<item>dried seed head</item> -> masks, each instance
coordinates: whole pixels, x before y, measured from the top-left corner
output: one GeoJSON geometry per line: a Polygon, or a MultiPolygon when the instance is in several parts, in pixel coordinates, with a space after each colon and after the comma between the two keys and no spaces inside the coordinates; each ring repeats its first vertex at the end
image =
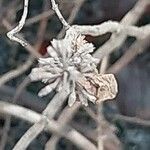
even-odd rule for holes
{"type": "Polygon", "coordinates": [[[73,105],[77,98],[80,100],[83,105],[87,106],[88,104],[88,100],[93,101],[91,102],[95,103],[97,99],[97,95],[91,90],[95,90],[95,87],[91,87],[91,85],[87,81],[86,73],[87,74],[97,74],[97,70],[96,68],[98,61],[98,59],[92,57],[91,52],[93,52],[94,48],[93,44],[89,43],[85,40],[84,39],[85,37],[81,35],[76,32],[71,28],[67,31],[65,38],[61,40],[54,40],[51,42],[53,46],[48,46],[47,49],[49,56],[48,58],[40,58],[39,60],[39,64],[38,68],[36,68],[32,69],[32,71],[30,75],[31,80],[35,81],[38,80],[42,80],[42,82],[49,84],[41,90],[40,89],[39,96],[44,96],[48,94],[53,90],[55,89],[58,91],[63,88],[64,85],[68,85],[69,83],[68,89],[70,93],[68,102],[69,106],[73,105]],[[67,72],[67,76],[64,81],[64,77],[67,72]],[[82,81],[80,80],[83,79],[82,81]]]}

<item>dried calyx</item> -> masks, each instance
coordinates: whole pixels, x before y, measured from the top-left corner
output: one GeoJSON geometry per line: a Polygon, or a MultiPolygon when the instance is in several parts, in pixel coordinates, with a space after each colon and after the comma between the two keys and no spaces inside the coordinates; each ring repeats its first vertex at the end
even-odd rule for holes
{"type": "Polygon", "coordinates": [[[30,77],[32,81],[43,80],[41,81],[48,84],[37,94],[40,96],[44,96],[50,93],[54,89],[58,92],[66,86],[69,92],[68,105],[71,106],[75,103],[76,100],[79,100],[83,105],[88,106],[88,100],[94,103],[100,100],[104,100],[114,98],[117,92],[117,84],[115,79],[113,75],[102,75],[98,75],[96,67],[99,60],[93,57],[90,53],[92,53],[94,49],[93,43],[89,43],[84,39],[85,37],[76,32],[73,28],[69,28],[64,39],[60,40],[54,40],[51,42],[52,46],[48,46],[47,49],[49,56],[48,58],[39,58],[39,64],[37,68],[33,68],[30,77]],[[106,78],[111,76],[111,81],[106,78]],[[96,76],[102,76],[101,77],[96,78],[96,76]],[[101,92],[102,96],[98,96],[101,92]]]}

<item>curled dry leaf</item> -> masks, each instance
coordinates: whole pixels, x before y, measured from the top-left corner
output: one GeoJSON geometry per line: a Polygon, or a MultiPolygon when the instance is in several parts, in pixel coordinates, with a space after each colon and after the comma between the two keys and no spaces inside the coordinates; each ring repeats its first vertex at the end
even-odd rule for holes
{"type": "Polygon", "coordinates": [[[96,96],[96,101],[95,101],[96,103],[110,99],[111,99],[115,98],[118,92],[118,87],[117,82],[114,75],[112,74],[95,74],[91,73],[93,74],[86,74],[86,77],[82,78],[78,81],[83,87],[84,85],[85,90],[92,95],[96,96]]]}
{"type": "Polygon", "coordinates": [[[111,99],[115,98],[117,93],[118,93],[118,87],[117,82],[113,74],[106,74],[102,75],[99,75],[95,77],[98,79],[99,83],[99,85],[97,93],[97,102],[102,101],[109,99],[111,99]]]}

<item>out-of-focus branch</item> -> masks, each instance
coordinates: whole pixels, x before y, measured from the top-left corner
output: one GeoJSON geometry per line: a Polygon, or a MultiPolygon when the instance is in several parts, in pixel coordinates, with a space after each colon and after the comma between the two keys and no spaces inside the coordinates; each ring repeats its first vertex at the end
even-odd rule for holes
{"type": "MultiPolygon", "coordinates": [[[[68,126],[66,126],[62,131],[61,126],[60,124],[55,121],[51,120],[48,120],[48,124],[47,125],[46,130],[50,130],[49,131],[67,138],[67,139],[71,141],[75,144],[80,148],[84,150],[90,149],[91,150],[97,150],[94,144],[93,144],[87,139],[77,131],[74,129],[68,126]]],[[[5,102],[0,101],[0,113],[11,115],[16,117],[27,121],[32,123],[36,123],[40,121],[42,119],[42,115],[35,112],[29,109],[16,105],[15,105],[5,102]]]]}
{"type": "Polygon", "coordinates": [[[108,56],[110,55],[106,56],[102,59],[99,70],[100,73],[105,73],[108,67],[109,59],[110,57],[108,56]]]}
{"type": "Polygon", "coordinates": [[[72,11],[71,12],[71,13],[67,21],[69,24],[72,24],[74,20],[76,17],[76,16],[78,13],[81,7],[85,1],[86,0],[77,0],[73,3],[76,3],[73,5],[75,5],[72,11]]]}
{"type": "MultiPolygon", "coordinates": [[[[81,106],[80,103],[78,103],[74,104],[71,108],[69,107],[66,108],[62,111],[60,116],[59,117],[57,122],[60,124],[62,129],[64,128],[66,124],[70,121],[75,113],[79,108],[81,106]]],[[[46,142],[45,150],[54,150],[56,149],[56,145],[60,138],[61,137],[57,135],[53,135],[47,143],[46,142]]]]}
{"type": "MultiPolygon", "coordinates": [[[[69,93],[68,94],[67,87],[64,87],[64,89],[54,96],[54,97],[50,102],[42,113],[42,116],[44,116],[40,119],[45,120],[45,123],[50,117],[50,119],[54,116],[66,99],[69,93]]],[[[13,150],[22,150],[28,147],[28,146],[32,141],[33,139],[37,137],[40,132],[38,132],[38,130],[42,131],[42,128],[39,129],[38,126],[39,128],[38,124],[40,124],[41,120],[40,121],[36,123],[29,129],[28,130],[21,138],[17,143],[14,148],[13,150]],[[26,136],[28,135],[32,135],[33,136],[29,136],[31,137],[27,139],[26,136]],[[34,128],[37,127],[37,129],[34,128]]],[[[45,128],[47,123],[45,125],[44,127],[43,125],[43,129],[45,128]]]]}
{"type": "MultiPolygon", "coordinates": [[[[73,3],[75,3],[75,5],[72,11],[71,12],[71,13],[68,19],[67,18],[67,22],[71,25],[76,17],[79,11],[85,0],[77,0],[73,3]]],[[[62,29],[58,35],[57,37],[60,38],[64,35],[64,30],[62,29]]]]}
{"type": "MultiPolygon", "coordinates": [[[[115,127],[108,122],[105,118],[103,114],[103,102],[100,102],[97,107],[97,119],[91,109],[87,110],[92,117],[96,119],[98,124],[97,129],[98,134],[97,139],[98,150],[104,150],[106,145],[110,145],[111,148],[116,150],[120,150],[121,144],[120,146],[120,142],[114,132],[115,131],[115,127]]],[[[100,73],[103,74],[106,72],[108,66],[109,60],[109,55],[106,56],[102,58],[99,70],[100,73]]]]}
{"type": "Polygon", "coordinates": [[[117,114],[112,117],[113,119],[113,121],[122,120],[126,122],[135,124],[144,126],[149,127],[150,127],[150,121],[148,120],[144,120],[140,118],[135,117],[131,117],[118,114],[117,114]]]}
{"type": "MultiPolygon", "coordinates": [[[[56,13],[52,10],[48,10],[46,11],[45,11],[33,17],[27,19],[25,23],[25,26],[29,26],[30,25],[38,22],[44,19],[50,19],[50,17],[51,17],[56,13]]],[[[62,2],[59,8],[61,11],[63,9],[62,2]]]]}
{"type": "MultiPolygon", "coordinates": [[[[135,43],[131,45],[131,46],[121,58],[110,67],[107,71],[107,72],[116,73],[117,73],[130,62],[139,54],[143,52],[147,49],[148,46],[150,46],[149,39],[150,41],[150,35],[145,38],[141,40],[141,39],[138,40],[134,42],[135,43]]],[[[149,31],[148,33],[150,33],[149,31]]]]}
{"type": "MultiPolygon", "coordinates": [[[[98,48],[94,54],[94,57],[96,57],[100,59],[109,54],[120,47],[124,42],[127,36],[127,35],[120,33],[121,34],[114,33],[108,41],[103,45],[99,48],[98,48]]],[[[120,23],[124,25],[132,25],[136,23],[142,15],[144,13],[145,9],[150,2],[149,0],[139,0],[135,5],[123,18],[120,23]]]]}
{"type": "MultiPolygon", "coordinates": [[[[38,30],[37,35],[37,39],[36,43],[34,47],[38,50],[40,47],[44,39],[44,35],[47,25],[48,19],[45,18],[41,20],[38,30]]],[[[7,118],[5,120],[5,124],[3,128],[3,132],[2,137],[3,137],[0,143],[0,149],[3,150],[5,147],[7,140],[9,130],[11,122],[11,116],[7,116],[7,118]]],[[[16,103],[16,102],[18,99],[21,93],[26,86],[31,82],[28,76],[27,78],[25,78],[21,84],[20,84],[16,90],[16,91],[13,98],[12,103],[16,103]]],[[[47,2],[45,2],[43,6],[44,6],[43,9],[46,10],[47,8],[47,2]]],[[[32,63],[34,60],[35,59],[32,59],[32,63]]]]}
{"type": "Polygon", "coordinates": [[[0,86],[1,86],[10,80],[17,77],[18,76],[23,73],[31,66],[33,62],[32,61],[33,58],[31,57],[29,57],[26,62],[22,65],[21,65],[16,69],[10,71],[5,74],[2,75],[2,77],[0,77],[0,86]]]}
{"type": "MultiPolygon", "coordinates": [[[[2,84],[4,84],[6,81],[11,80],[11,79],[16,77],[20,74],[24,72],[32,65],[33,61],[31,60],[32,58],[28,60],[23,66],[19,67],[15,70],[14,71],[10,71],[3,75],[3,76],[4,77],[0,78],[0,81],[2,78],[2,84]],[[4,80],[4,78],[6,74],[6,78],[4,80]],[[29,60],[29,65],[28,63],[29,60]]],[[[5,123],[3,129],[2,138],[0,142],[0,149],[3,150],[5,147],[7,141],[8,133],[10,127],[11,121],[11,116],[7,116],[5,120],[5,123]]],[[[14,103],[16,99],[14,99],[13,101],[14,103]]]]}
{"type": "Polygon", "coordinates": [[[67,87],[63,87],[65,88],[54,96],[54,97],[47,106],[45,110],[43,112],[44,116],[45,114],[49,119],[53,118],[56,114],[61,108],[61,107],[66,99],[69,93],[69,90],[68,92],[67,87]]]}
{"type": "Polygon", "coordinates": [[[47,19],[47,18],[52,16],[54,13],[52,10],[47,10],[49,11],[45,11],[42,13],[33,17],[26,20],[25,26],[28,26],[32,24],[40,21],[40,20],[47,19]]]}
{"type": "Polygon", "coordinates": [[[29,0],[24,0],[24,9],[23,14],[20,21],[19,22],[18,26],[17,26],[13,29],[7,33],[7,36],[11,39],[9,40],[15,41],[19,43],[23,46],[26,46],[27,44],[27,43],[16,36],[16,35],[23,27],[24,26],[28,11],[28,4],[29,0]]]}
{"type": "Polygon", "coordinates": [[[19,141],[15,146],[13,149],[14,150],[25,150],[29,144],[30,144],[32,140],[34,140],[37,136],[39,134],[44,130],[46,124],[48,123],[46,122],[47,120],[43,118],[41,118],[39,122],[36,123],[23,135],[19,141]]]}

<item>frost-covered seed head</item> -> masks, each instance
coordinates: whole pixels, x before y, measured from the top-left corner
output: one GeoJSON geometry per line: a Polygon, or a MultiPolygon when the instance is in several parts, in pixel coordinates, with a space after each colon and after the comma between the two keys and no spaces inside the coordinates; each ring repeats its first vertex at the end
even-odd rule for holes
{"type": "Polygon", "coordinates": [[[39,64],[37,68],[32,69],[32,71],[30,75],[31,80],[35,81],[40,80],[48,85],[41,90],[40,91],[38,95],[40,96],[44,96],[48,94],[53,90],[55,89],[58,91],[62,89],[64,85],[69,84],[68,88],[70,95],[69,93],[69,98],[68,102],[69,106],[73,105],[77,99],[79,99],[83,105],[87,106],[88,104],[88,100],[89,100],[94,103],[95,103],[96,99],[96,96],[88,92],[84,86],[78,81],[82,79],[86,81],[85,75],[91,73],[97,74],[97,70],[96,68],[98,61],[99,63],[98,59],[92,57],[91,53],[93,52],[94,48],[93,44],[86,41],[84,36],[81,35],[76,32],[71,28],[67,31],[65,38],[61,40],[55,40],[55,39],[50,43],[53,44],[47,47],[47,51],[49,55],[49,57],[45,58],[39,58],[39,64]],[[64,75],[67,74],[66,80],[64,80],[64,75]]]}

